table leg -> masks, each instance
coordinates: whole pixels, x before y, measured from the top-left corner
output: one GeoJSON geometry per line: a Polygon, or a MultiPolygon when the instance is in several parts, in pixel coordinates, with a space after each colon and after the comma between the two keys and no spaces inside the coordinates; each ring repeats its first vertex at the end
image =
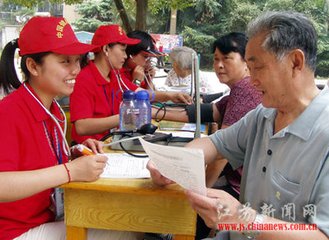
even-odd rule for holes
{"type": "Polygon", "coordinates": [[[70,226],[67,226],[66,229],[66,240],[87,240],[87,230],[86,228],[70,226]]]}

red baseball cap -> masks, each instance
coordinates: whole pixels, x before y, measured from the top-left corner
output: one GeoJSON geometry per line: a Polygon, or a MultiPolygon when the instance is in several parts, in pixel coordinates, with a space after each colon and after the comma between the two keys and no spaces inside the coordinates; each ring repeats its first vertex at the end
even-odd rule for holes
{"type": "Polygon", "coordinates": [[[126,34],[122,27],[118,25],[103,25],[99,27],[98,27],[94,34],[93,38],[92,39],[92,44],[95,45],[99,46],[98,48],[93,51],[97,52],[100,51],[100,47],[111,43],[119,43],[129,45],[134,45],[140,43],[140,39],[128,38],[126,34]]]}
{"type": "Polygon", "coordinates": [[[96,46],[79,42],[70,25],[64,18],[60,17],[45,17],[37,16],[30,19],[25,25],[21,31],[19,38],[18,43],[20,50],[19,54],[22,55],[38,53],[45,52],[51,52],[59,54],[69,55],[73,55],[82,54],[93,50],[96,46]]]}

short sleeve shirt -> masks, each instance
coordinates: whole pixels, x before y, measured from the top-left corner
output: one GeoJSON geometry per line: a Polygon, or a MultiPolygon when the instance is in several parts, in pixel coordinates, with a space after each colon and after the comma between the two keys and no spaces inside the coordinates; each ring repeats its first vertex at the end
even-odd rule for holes
{"type": "Polygon", "coordinates": [[[329,198],[328,184],[329,178],[329,165],[328,161],[329,155],[329,89],[324,89],[310,104],[294,122],[278,132],[274,134],[273,129],[276,113],[275,109],[264,108],[260,105],[235,124],[210,136],[217,149],[233,166],[237,167],[244,163],[244,170],[242,179],[240,200],[242,203],[249,202],[254,209],[262,213],[264,209],[275,217],[286,221],[314,223],[329,237],[329,210],[328,206],[329,198]],[[287,215],[285,210],[288,205],[294,208],[293,216],[287,215]],[[316,206],[316,216],[306,211],[309,206],[316,206]]]}
{"type": "MultiPolygon", "coordinates": [[[[54,166],[59,163],[54,151],[52,148],[50,139],[55,139],[54,131],[55,123],[45,111],[26,90],[23,86],[19,88],[0,101],[0,130],[1,134],[0,143],[0,172],[7,171],[19,171],[34,170],[54,166]]],[[[50,210],[51,202],[50,195],[53,191],[49,189],[24,199],[12,202],[0,203],[0,239],[5,240],[13,239],[32,228],[47,222],[54,220],[54,215],[50,210]]],[[[57,105],[53,104],[50,111],[59,119],[63,119],[57,105]]],[[[62,161],[67,163],[67,157],[62,154],[62,161]]],[[[61,135],[58,135],[59,142],[62,143],[61,135]]]]}
{"type": "MultiPolygon", "coordinates": [[[[70,106],[71,122],[73,123],[78,120],[89,118],[102,118],[115,115],[119,113],[119,107],[122,100],[122,91],[129,89],[133,91],[137,90],[137,86],[124,77],[121,77],[121,71],[110,71],[110,81],[107,81],[101,74],[94,63],[91,60],[85,68],[83,68],[77,77],[73,92],[70,97],[70,106]]],[[[93,135],[85,136],[78,135],[73,124],[72,131],[72,139],[77,142],[80,143],[89,138],[100,139],[109,132],[107,131],[93,135]]]]}
{"type": "MultiPolygon", "coordinates": [[[[226,100],[226,108],[224,112],[222,123],[229,126],[233,124],[243,117],[247,113],[261,103],[262,98],[261,93],[256,90],[250,83],[250,77],[245,77],[236,83],[231,87],[229,96],[226,100]]],[[[222,106],[221,101],[216,103],[216,106],[221,113],[222,106]]]]}

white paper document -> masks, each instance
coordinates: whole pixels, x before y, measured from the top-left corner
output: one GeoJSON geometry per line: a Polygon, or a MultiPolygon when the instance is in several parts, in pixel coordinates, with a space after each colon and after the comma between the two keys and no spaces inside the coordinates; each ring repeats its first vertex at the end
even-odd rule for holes
{"type": "Polygon", "coordinates": [[[150,174],[148,170],[146,169],[146,165],[149,159],[150,158],[140,158],[134,157],[125,153],[111,153],[107,154],[104,154],[107,156],[108,160],[105,167],[103,172],[100,177],[103,178],[149,178],[150,174]]]}
{"type": "Polygon", "coordinates": [[[206,196],[205,176],[204,157],[202,149],[195,149],[179,147],[166,146],[154,144],[148,142],[142,139],[139,139],[141,142],[145,151],[162,175],[174,181],[180,185],[184,188],[195,192],[206,196]]]}

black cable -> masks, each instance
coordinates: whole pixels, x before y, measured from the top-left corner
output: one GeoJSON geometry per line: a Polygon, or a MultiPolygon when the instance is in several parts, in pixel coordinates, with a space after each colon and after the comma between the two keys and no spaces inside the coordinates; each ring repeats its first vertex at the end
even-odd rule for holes
{"type": "Polygon", "coordinates": [[[104,142],[106,140],[110,137],[113,136],[113,133],[110,131],[100,139],[98,140],[104,142]]]}
{"type": "MultiPolygon", "coordinates": [[[[147,154],[143,155],[135,154],[131,152],[124,148],[122,142],[119,143],[119,144],[122,150],[129,155],[134,156],[132,157],[143,158],[147,158],[148,156],[147,154]]],[[[120,140],[124,137],[126,136],[129,137],[134,137],[132,136],[124,133],[123,135],[122,133],[122,136],[120,140]]]]}
{"type": "Polygon", "coordinates": [[[188,105],[184,103],[168,103],[156,102],[156,103],[156,107],[158,107],[157,112],[155,114],[155,121],[158,122],[163,121],[165,117],[167,112],[168,111],[166,107],[180,107],[184,108],[185,111],[187,111],[187,107],[188,105]],[[158,118],[158,116],[161,110],[163,110],[163,114],[161,118],[158,118]],[[157,105],[161,105],[159,106],[157,106],[157,105]]]}
{"type": "Polygon", "coordinates": [[[166,107],[164,103],[158,103],[162,105],[160,106],[155,114],[155,121],[158,122],[162,121],[165,117],[166,115],[166,107]],[[161,110],[163,110],[163,114],[161,118],[158,118],[158,114],[159,114],[161,110]]]}

